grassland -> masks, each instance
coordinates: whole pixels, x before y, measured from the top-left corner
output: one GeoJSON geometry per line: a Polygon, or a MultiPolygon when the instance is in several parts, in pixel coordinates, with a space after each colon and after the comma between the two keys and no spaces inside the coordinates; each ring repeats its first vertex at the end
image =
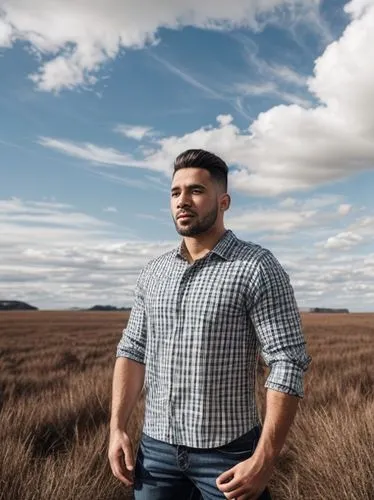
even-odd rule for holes
{"type": "MultiPolygon", "coordinates": [[[[0,312],[0,500],[111,500],[131,498],[131,494],[111,474],[107,458],[108,425],[112,374],[115,348],[128,317],[127,313],[73,312],[0,312]]],[[[343,315],[305,314],[303,320],[309,351],[313,358],[305,383],[306,393],[271,482],[271,490],[275,500],[372,500],[374,496],[374,315],[355,314],[343,315]]],[[[132,417],[132,435],[136,446],[142,424],[143,404],[141,400],[132,417]]],[[[263,407],[264,395],[262,387],[266,371],[263,366],[259,366],[258,406],[263,407]]]]}

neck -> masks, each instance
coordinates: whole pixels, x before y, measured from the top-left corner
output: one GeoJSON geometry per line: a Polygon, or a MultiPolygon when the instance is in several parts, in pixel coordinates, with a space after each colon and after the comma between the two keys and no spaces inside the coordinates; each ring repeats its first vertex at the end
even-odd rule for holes
{"type": "Polygon", "coordinates": [[[223,227],[211,229],[210,231],[195,237],[184,237],[184,244],[187,251],[187,257],[190,262],[198,259],[203,257],[213,249],[222,237],[227,230],[223,227]]]}

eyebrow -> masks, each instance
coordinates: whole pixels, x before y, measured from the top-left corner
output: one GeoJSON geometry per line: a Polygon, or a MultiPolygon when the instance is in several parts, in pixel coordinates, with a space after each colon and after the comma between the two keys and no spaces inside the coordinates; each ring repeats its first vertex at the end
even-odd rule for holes
{"type": "MultiPolygon", "coordinates": [[[[202,184],[191,184],[186,186],[188,190],[199,189],[206,190],[206,186],[205,186],[202,184]]],[[[171,192],[173,192],[180,189],[180,187],[178,185],[171,188],[171,192]]]]}

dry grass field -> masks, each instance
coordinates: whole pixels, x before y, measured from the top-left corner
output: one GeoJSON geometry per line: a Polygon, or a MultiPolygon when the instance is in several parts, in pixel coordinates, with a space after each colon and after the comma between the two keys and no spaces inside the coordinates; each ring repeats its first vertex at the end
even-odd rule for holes
{"type": "MultiPolygon", "coordinates": [[[[112,374],[115,348],[127,319],[127,313],[78,312],[0,312],[0,500],[113,500],[132,497],[111,474],[107,458],[108,424],[112,374]]],[[[306,393],[271,482],[271,490],[274,500],[374,500],[374,315],[355,314],[343,315],[305,314],[303,318],[305,333],[313,361],[306,377],[306,393]]],[[[132,417],[132,433],[136,445],[142,421],[142,401],[132,417]]],[[[260,365],[259,404],[263,404],[262,382],[266,374],[260,365]]]]}

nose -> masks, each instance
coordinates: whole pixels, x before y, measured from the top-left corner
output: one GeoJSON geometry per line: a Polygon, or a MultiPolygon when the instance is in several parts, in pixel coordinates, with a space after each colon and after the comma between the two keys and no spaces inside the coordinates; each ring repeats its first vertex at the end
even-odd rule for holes
{"type": "Polygon", "coordinates": [[[184,192],[181,192],[180,196],[178,197],[177,208],[179,208],[179,209],[187,206],[191,206],[191,201],[189,196],[188,193],[184,192]]]}

